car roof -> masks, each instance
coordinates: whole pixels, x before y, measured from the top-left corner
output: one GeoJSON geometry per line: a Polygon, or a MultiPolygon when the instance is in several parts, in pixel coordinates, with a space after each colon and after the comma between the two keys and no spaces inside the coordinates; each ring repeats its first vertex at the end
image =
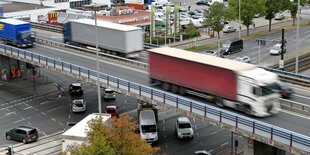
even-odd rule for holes
{"type": "Polygon", "coordinates": [[[107,88],[103,89],[106,91],[114,91],[114,90],[107,88]]]}
{"type": "Polygon", "coordinates": [[[179,123],[190,123],[189,119],[186,117],[179,117],[178,120],[179,123]]]}
{"type": "Polygon", "coordinates": [[[72,83],[71,85],[79,87],[81,87],[81,83],[72,83]]]}
{"type": "Polygon", "coordinates": [[[20,126],[15,129],[20,129],[28,131],[35,129],[34,127],[26,126],[20,126]]]}
{"type": "Polygon", "coordinates": [[[74,99],[73,102],[75,102],[79,101],[83,102],[83,99],[74,99]]]}

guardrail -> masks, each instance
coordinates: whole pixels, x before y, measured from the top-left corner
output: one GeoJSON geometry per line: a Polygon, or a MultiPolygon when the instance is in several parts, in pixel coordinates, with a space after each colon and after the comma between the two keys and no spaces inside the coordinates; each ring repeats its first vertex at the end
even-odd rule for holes
{"type": "Polygon", "coordinates": [[[260,67],[262,68],[269,71],[273,72],[280,76],[280,77],[282,80],[283,81],[288,82],[293,84],[297,84],[303,86],[310,87],[310,76],[298,74],[290,72],[288,72],[276,69],[269,68],[265,67],[260,67]]]}
{"type": "Polygon", "coordinates": [[[32,28],[40,29],[43,30],[50,31],[58,33],[62,33],[63,28],[61,26],[57,26],[48,24],[43,24],[32,22],[31,23],[32,28]]]}
{"type": "MultiPolygon", "coordinates": [[[[101,52],[98,53],[101,58],[102,59],[111,61],[119,63],[126,65],[130,65],[131,67],[147,70],[148,65],[147,64],[142,62],[129,59],[113,55],[101,52]]],[[[53,46],[64,49],[73,51],[74,52],[81,52],[87,54],[92,54],[92,55],[96,54],[96,51],[94,50],[79,47],[66,44],[50,40],[40,38],[36,38],[36,43],[42,44],[46,44],[52,46],[53,46]]]]}
{"type": "Polygon", "coordinates": [[[281,104],[281,108],[284,109],[295,112],[300,114],[304,114],[305,115],[310,116],[310,105],[300,103],[295,101],[283,99],[281,99],[280,102],[281,104]]]}
{"type": "MultiPolygon", "coordinates": [[[[215,107],[196,101],[192,100],[160,90],[150,87],[132,82],[116,77],[102,73],[100,73],[100,84],[104,87],[111,87],[124,94],[149,102],[161,104],[165,106],[171,107],[188,112],[192,115],[208,121],[210,123],[228,129],[237,133],[274,146],[296,154],[310,154],[310,137],[269,124],[244,116],[215,107]]],[[[28,51],[0,44],[0,53],[3,55],[20,60],[55,71],[75,77],[92,83],[96,83],[97,77],[97,71],[90,69],[63,61],[38,54],[28,51]]]]}

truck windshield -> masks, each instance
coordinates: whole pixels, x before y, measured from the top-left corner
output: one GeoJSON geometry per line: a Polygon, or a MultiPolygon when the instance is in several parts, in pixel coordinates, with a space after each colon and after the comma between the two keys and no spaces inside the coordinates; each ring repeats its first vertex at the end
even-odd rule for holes
{"type": "Polygon", "coordinates": [[[273,85],[262,86],[260,87],[262,91],[261,96],[263,96],[271,94],[277,92],[275,86],[275,84],[271,84],[273,85]]]}
{"type": "Polygon", "coordinates": [[[25,39],[30,37],[31,35],[31,33],[29,32],[21,32],[20,35],[22,39],[25,39]]]}
{"type": "Polygon", "coordinates": [[[143,133],[156,132],[156,125],[143,125],[141,126],[142,130],[143,133]]]}

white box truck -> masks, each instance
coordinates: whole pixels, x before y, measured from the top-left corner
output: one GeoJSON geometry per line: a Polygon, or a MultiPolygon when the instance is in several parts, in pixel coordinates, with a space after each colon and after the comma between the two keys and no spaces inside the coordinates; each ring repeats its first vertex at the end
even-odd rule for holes
{"type": "MultiPolygon", "coordinates": [[[[89,115],[72,127],[64,133],[61,135],[62,141],[62,151],[66,151],[67,147],[70,145],[76,144],[80,145],[86,142],[87,132],[89,131],[88,122],[93,119],[99,118],[100,117],[99,113],[94,113],[89,115]]],[[[101,114],[102,120],[105,125],[108,125],[108,121],[111,117],[111,115],[109,114],[101,114]]]]}
{"type": "MultiPolygon", "coordinates": [[[[99,20],[97,20],[98,47],[101,50],[99,51],[113,54],[124,57],[130,58],[137,57],[139,53],[143,50],[143,32],[142,28],[134,26],[120,24],[99,20]]],[[[64,38],[64,43],[82,47],[86,47],[87,46],[92,47],[96,47],[96,35],[95,20],[89,19],[75,19],[77,20],[72,20],[65,24],[63,32],[64,38]]]]}

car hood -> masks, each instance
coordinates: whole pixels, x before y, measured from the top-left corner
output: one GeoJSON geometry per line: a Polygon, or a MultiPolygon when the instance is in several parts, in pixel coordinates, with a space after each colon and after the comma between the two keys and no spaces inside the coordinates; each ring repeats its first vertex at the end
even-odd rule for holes
{"type": "Polygon", "coordinates": [[[191,128],[186,128],[182,129],[178,129],[177,131],[182,134],[185,133],[193,133],[193,129],[191,128]]]}
{"type": "Polygon", "coordinates": [[[271,48],[270,53],[276,54],[280,53],[280,51],[272,49],[271,48]]]}
{"type": "Polygon", "coordinates": [[[158,136],[157,132],[152,132],[150,133],[140,133],[141,138],[143,139],[147,139],[151,138],[156,139],[158,136]]]}

